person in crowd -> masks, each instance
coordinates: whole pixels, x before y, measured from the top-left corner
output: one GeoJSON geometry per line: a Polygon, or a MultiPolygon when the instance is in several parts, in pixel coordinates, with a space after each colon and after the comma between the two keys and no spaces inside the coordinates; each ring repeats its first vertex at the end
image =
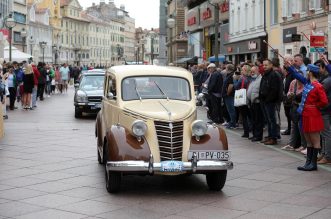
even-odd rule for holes
{"type": "Polygon", "coordinates": [[[65,62],[64,65],[60,68],[61,80],[63,88],[63,92],[65,90],[66,93],[68,88],[68,83],[70,74],[70,70],[67,64],[65,62]]]}
{"type": "Polygon", "coordinates": [[[220,72],[216,71],[216,64],[212,63],[208,65],[207,69],[211,76],[210,77],[208,85],[208,93],[210,97],[211,106],[211,110],[210,114],[212,122],[219,124],[223,123],[223,118],[221,108],[222,94],[223,80],[222,76],[220,72]]]}
{"type": "Polygon", "coordinates": [[[233,64],[228,64],[226,67],[226,74],[225,79],[223,83],[222,93],[222,97],[226,106],[226,108],[230,118],[226,127],[226,128],[230,129],[234,129],[237,127],[236,124],[236,113],[234,105],[234,85],[233,77],[235,70],[235,68],[233,64]]]}
{"type": "MultiPolygon", "coordinates": [[[[296,169],[303,171],[310,171],[317,170],[317,159],[318,153],[321,148],[320,143],[320,132],[324,129],[324,125],[322,115],[319,109],[326,107],[328,103],[328,100],[323,86],[319,83],[317,79],[319,75],[319,67],[315,65],[309,64],[307,67],[307,78],[302,76],[288,61],[285,64],[289,72],[299,81],[304,84],[304,88],[301,101],[298,110],[301,116],[301,120],[302,128],[305,138],[307,142],[307,155],[305,164],[302,166],[300,166],[296,169]]],[[[331,73],[331,64],[326,67],[329,68],[331,73]]]]}
{"type": "Polygon", "coordinates": [[[280,114],[281,104],[283,100],[283,92],[284,86],[283,82],[284,78],[284,74],[282,69],[280,66],[280,60],[278,57],[274,57],[273,59],[272,57],[273,70],[277,73],[278,73],[281,79],[282,83],[280,83],[279,91],[278,100],[276,107],[276,114],[277,132],[277,138],[280,139],[281,137],[280,129],[281,127],[281,119],[280,114]]]}
{"type": "Polygon", "coordinates": [[[294,60],[293,65],[297,70],[302,72],[304,77],[307,77],[307,67],[304,63],[303,61],[304,59],[302,55],[301,54],[297,54],[294,56],[294,60]]]}
{"type": "Polygon", "coordinates": [[[45,92],[48,98],[49,96],[50,98],[51,90],[51,81],[53,76],[54,78],[54,74],[51,70],[51,68],[49,64],[47,64],[45,65],[46,77],[45,92]]]}
{"type": "MultiPolygon", "coordinates": [[[[292,95],[288,95],[289,88],[291,83],[294,79],[293,75],[288,73],[285,69],[284,72],[284,80],[283,84],[284,84],[283,102],[284,110],[287,121],[287,129],[284,131],[280,133],[283,135],[290,135],[291,133],[291,122],[292,124],[291,117],[291,112],[290,114],[292,103],[292,95]]],[[[288,56],[284,59],[287,60],[291,62],[293,62],[293,58],[292,56],[288,56]]]]}
{"type": "MultiPolygon", "coordinates": [[[[247,90],[249,86],[250,82],[251,67],[248,65],[246,64],[242,66],[241,71],[241,75],[234,78],[234,86],[235,90],[245,89],[247,90]]],[[[242,137],[247,138],[249,138],[250,126],[250,112],[248,106],[249,105],[238,106],[239,113],[241,114],[242,118],[244,132],[242,136],[242,137]]]]}
{"type": "Polygon", "coordinates": [[[17,89],[16,76],[13,71],[13,67],[11,65],[8,69],[8,83],[9,97],[10,103],[9,108],[10,110],[14,110],[15,109],[15,105],[17,89]]]}
{"type": "MultiPolygon", "coordinates": [[[[300,125],[300,115],[297,111],[298,108],[301,101],[302,95],[302,93],[304,86],[301,82],[295,79],[290,83],[289,89],[287,95],[287,99],[290,103],[291,105],[290,109],[291,123],[292,121],[291,128],[291,132],[289,140],[287,145],[284,146],[280,149],[292,151],[294,150],[299,152],[305,150],[307,145],[301,128],[300,125]]],[[[291,58],[286,60],[291,61],[291,58]]],[[[287,72],[286,74],[293,75],[291,74],[287,72]]],[[[287,71],[285,67],[284,66],[285,71],[287,71]]],[[[302,75],[303,73],[298,72],[302,75]]]]}
{"type": "Polygon", "coordinates": [[[46,80],[46,74],[45,63],[39,62],[38,65],[38,70],[40,73],[40,75],[38,79],[38,86],[37,97],[39,97],[40,101],[43,101],[44,99],[44,95],[46,80]]]}
{"type": "Polygon", "coordinates": [[[262,58],[257,58],[256,62],[255,60],[255,65],[258,66],[259,72],[261,75],[261,77],[264,73],[263,60],[262,58]]]}
{"type": "Polygon", "coordinates": [[[19,66],[18,62],[14,61],[12,64],[14,69],[14,73],[16,78],[17,88],[17,93],[16,91],[17,97],[17,102],[20,102],[21,100],[21,96],[23,89],[23,80],[24,74],[23,69],[19,66]]]}
{"type": "Polygon", "coordinates": [[[31,104],[33,108],[36,108],[37,106],[36,102],[37,102],[38,83],[38,80],[40,76],[40,73],[38,69],[35,65],[36,64],[32,63],[31,64],[33,70],[34,82],[34,86],[32,90],[31,104]]]}
{"type": "Polygon", "coordinates": [[[56,90],[61,93],[62,93],[63,89],[63,86],[61,76],[60,70],[59,66],[56,66],[55,69],[55,78],[56,90]]]}
{"type": "Polygon", "coordinates": [[[277,144],[278,133],[277,120],[277,108],[279,101],[279,91],[282,82],[279,74],[273,70],[273,64],[271,60],[267,59],[263,61],[264,73],[261,80],[259,95],[260,99],[260,102],[262,106],[263,112],[267,121],[268,129],[268,135],[262,142],[267,145],[273,145],[277,144]]]}
{"type": "MultiPolygon", "coordinates": [[[[315,63],[319,66],[320,74],[320,79],[319,81],[323,86],[325,90],[328,100],[328,105],[324,108],[321,109],[322,116],[324,124],[324,128],[321,132],[321,147],[322,149],[319,157],[318,158],[318,164],[330,164],[331,162],[331,129],[330,125],[331,117],[331,75],[327,72],[325,63],[322,61],[317,62],[319,63],[315,63]]],[[[331,63],[330,59],[328,62],[331,63]]]]}
{"type": "Polygon", "coordinates": [[[0,98],[2,106],[3,118],[4,119],[8,119],[6,103],[7,96],[9,95],[8,84],[8,77],[9,75],[7,71],[8,67],[7,69],[4,68],[5,64],[3,60],[4,59],[0,59],[0,81],[2,89],[1,88],[0,98]]]}
{"type": "Polygon", "coordinates": [[[253,66],[250,73],[251,75],[251,81],[247,91],[247,96],[248,104],[250,108],[252,123],[252,128],[253,138],[250,140],[253,142],[262,141],[263,135],[263,127],[264,123],[263,119],[261,106],[260,104],[259,93],[262,76],[260,74],[258,66],[253,66]]]}
{"type": "Polygon", "coordinates": [[[28,109],[32,110],[34,108],[30,105],[31,103],[31,97],[32,91],[34,87],[34,78],[33,69],[31,64],[26,64],[24,72],[23,88],[23,92],[22,101],[23,109],[28,109]]]}

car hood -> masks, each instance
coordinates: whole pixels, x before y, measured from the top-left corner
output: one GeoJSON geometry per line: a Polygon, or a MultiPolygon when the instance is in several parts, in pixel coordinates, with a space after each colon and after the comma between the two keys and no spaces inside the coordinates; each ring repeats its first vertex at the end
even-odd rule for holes
{"type": "Polygon", "coordinates": [[[158,101],[150,101],[152,102],[145,101],[139,102],[135,101],[131,103],[126,103],[124,107],[126,109],[132,112],[139,114],[148,118],[150,118],[162,120],[179,120],[187,117],[192,114],[192,112],[196,109],[192,106],[191,102],[177,101],[172,100],[166,101],[168,100],[162,100],[158,101]]]}
{"type": "Polygon", "coordinates": [[[103,96],[103,90],[81,90],[86,93],[87,96],[103,96]]]}

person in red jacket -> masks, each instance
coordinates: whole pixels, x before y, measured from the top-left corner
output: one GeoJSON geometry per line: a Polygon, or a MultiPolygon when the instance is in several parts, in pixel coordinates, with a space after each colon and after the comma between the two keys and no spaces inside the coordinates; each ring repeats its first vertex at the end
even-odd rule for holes
{"type": "Polygon", "coordinates": [[[36,64],[32,64],[32,66],[34,77],[34,86],[32,92],[32,99],[31,97],[32,101],[31,100],[32,104],[32,109],[38,106],[36,104],[37,98],[37,94],[38,80],[39,76],[40,78],[40,73],[38,69],[35,65],[36,64]]]}
{"type": "MultiPolygon", "coordinates": [[[[306,163],[302,166],[301,166],[296,169],[303,171],[310,171],[317,170],[317,157],[318,153],[321,148],[320,141],[320,133],[324,128],[324,124],[322,116],[320,109],[328,105],[328,100],[323,86],[319,83],[317,79],[319,75],[320,70],[318,66],[312,64],[308,64],[307,69],[307,78],[303,77],[288,61],[286,64],[289,73],[290,73],[298,80],[304,85],[301,102],[297,110],[297,111],[301,116],[301,120],[300,120],[304,136],[307,142],[307,154],[306,163]]],[[[331,74],[331,66],[329,63],[326,67],[327,71],[331,74]]]]}

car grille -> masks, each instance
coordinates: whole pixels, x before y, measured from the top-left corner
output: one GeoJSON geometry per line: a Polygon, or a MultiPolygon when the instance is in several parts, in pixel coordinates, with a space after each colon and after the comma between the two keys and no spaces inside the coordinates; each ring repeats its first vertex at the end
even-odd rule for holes
{"type": "Polygon", "coordinates": [[[88,96],[88,101],[91,102],[102,102],[102,97],[98,96],[90,96],[89,98],[88,96]]]}
{"type": "Polygon", "coordinates": [[[158,140],[160,153],[160,157],[161,161],[168,160],[182,160],[183,140],[183,122],[164,122],[157,121],[153,122],[155,123],[156,132],[158,140]]]}

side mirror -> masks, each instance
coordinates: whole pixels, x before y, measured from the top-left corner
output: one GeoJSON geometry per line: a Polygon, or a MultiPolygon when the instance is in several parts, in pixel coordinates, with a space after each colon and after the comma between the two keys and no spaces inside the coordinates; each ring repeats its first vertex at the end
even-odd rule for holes
{"type": "Polygon", "coordinates": [[[74,86],[76,89],[79,87],[79,83],[75,83],[74,86]]]}
{"type": "Polygon", "coordinates": [[[111,92],[108,92],[107,97],[109,99],[115,99],[116,97],[117,96],[113,96],[115,95],[111,92]]]}

